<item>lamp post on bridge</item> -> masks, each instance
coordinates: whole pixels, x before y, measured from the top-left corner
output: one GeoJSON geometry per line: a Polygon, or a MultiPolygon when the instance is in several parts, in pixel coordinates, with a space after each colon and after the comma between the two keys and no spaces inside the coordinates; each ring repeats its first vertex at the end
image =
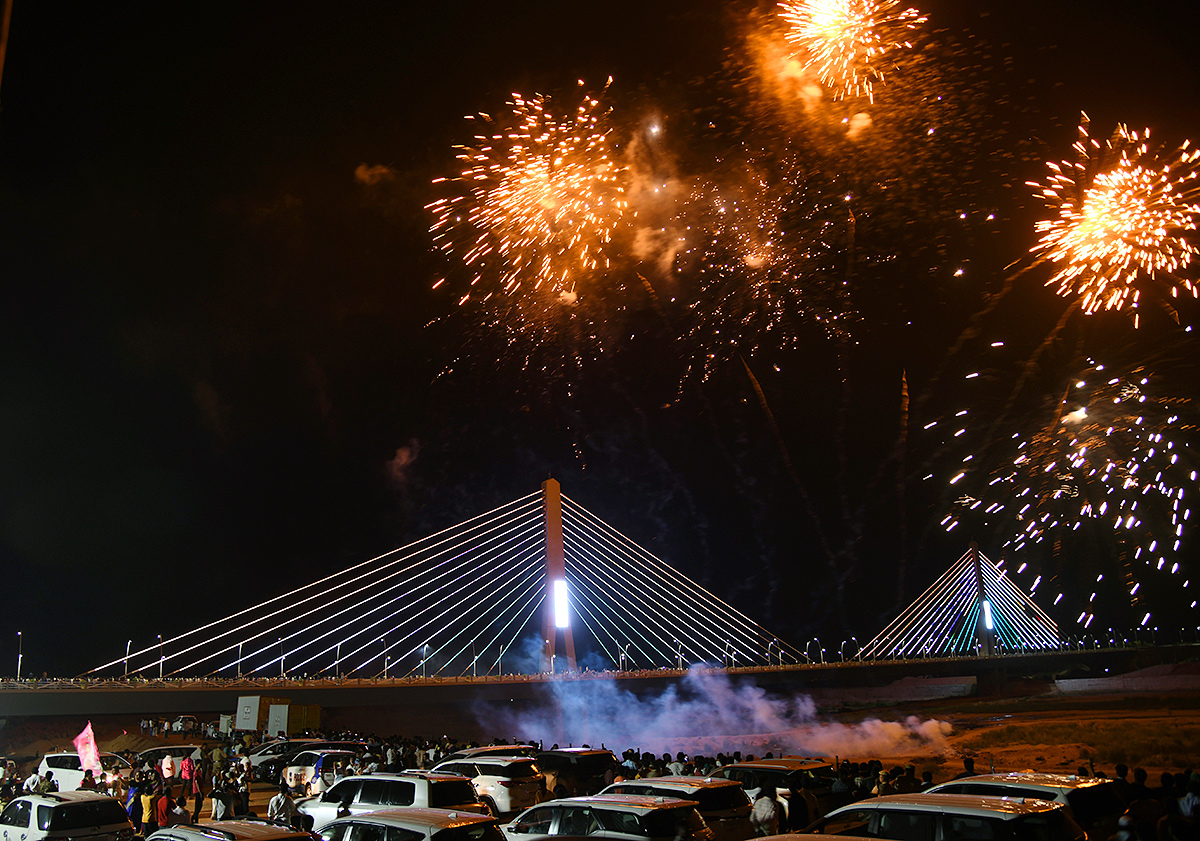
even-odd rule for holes
{"type": "Polygon", "coordinates": [[[618,644],[620,652],[619,657],[619,671],[624,672],[627,666],[627,651],[629,646],[629,642],[624,645],[618,644]]]}
{"type": "Polygon", "coordinates": [[[341,642],[339,641],[336,646],[335,663],[335,673],[338,680],[341,680],[340,663],[340,656],[341,642]]]}
{"type": "Polygon", "coordinates": [[[163,645],[162,634],[157,634],[160,652],[159,665],[159,680],[162,680],[163,676],[163,664],[164,660],[163,655],[163,645]]]}
{"type": "Polygon", "coordinates": [[[18,641],[18,655],[16,669],[16,679],[19,683],[21,673],[23,653],[23,636],[21,631],[17,631],[18,641]]]}
{"type": "Polygon", "coordinates": [[[128,677],[128,664],[130,653],[131,644],[131,640],[127,640],[127,644],[125,656],[124,661],[124,675],[127,680],[128,677]]]}
{"type": "Polygon", "coordinates": [[[237,678],[241,679],[242,675],[242,651],[243,643],[239,641],[238,648],[237,671],[237,678]]]}
{"type": "Polygon", "coordinates": [[[422,675],[423,680],[427,678],[426,664],[428,651],[428,642],[422,646],[422,657],[421,661],[422,675]]]}
{"type": "Polygon", "coordinates": [[[683,647],[677,638],[674,642],[676,647],[677,670],[682,671],[683,669],[683,647]]]}

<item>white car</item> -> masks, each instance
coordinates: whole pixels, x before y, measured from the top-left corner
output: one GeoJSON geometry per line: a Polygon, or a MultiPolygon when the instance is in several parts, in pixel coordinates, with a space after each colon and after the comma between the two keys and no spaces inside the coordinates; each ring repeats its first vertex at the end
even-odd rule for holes
{"type": "Polygon", "coordinates": [[[533,841],[561,836],[592,836],[629,841],[712,841],[713,835],[698,812],[694,801],[661,797],[608,794],[553,800],[528,809],[511,822],[501,827],[509,841],[533,841]]]}
{"type": "Polygon", "coordinates": [[[26,795],[15,798],[0,813],[0,841],[57,841],[61,839],[86,839],[90,841],[132,841],[135,835],[134,827],[120,802],[113,798],[93,792],[84,791],[26,795]]]}
{"type": "Polygon", "coordinates": [[[729,779],[677,776],[667,776],[615,782],[604,789],[599,794],[636,794],[677,798],[694,801],[707,826],[713,831],[715,841],[744,841],[755,834],[750,819],[752,805],[741,784],[729,779]]]}
{"type": "Polygon", "coordinates": [[[285,767],[283,774],[285,784],[294,791],[301,791],[307,796],[323,793],[345,774],[344,768],[354,759],[354,752],[343,750],[306,750],[297,755],[289,766],[285,767]]]}
{"type": "Polygon", "coordinates": [[[918,841],[940,839],[1011,839],[1015,841],[1086,841],[1087,836],[1061,804],[1039,799],[1009,798],[947,794],[914,793],[883,796],[861,801],[836,809],[807,828],[804,832],[826,835],[854,835],[894,841],[918,841]]]}
{"type": "Polygon", "coordinates": [[[1048,773],[1014,772],[1005,774],[989,774],[957,779],[929,788],[925,793],[959,794],[1042,799],[1066,804],[1073,817],[1088,833],[1089,837],[1106,838],[1116,831],[1119,818],[1127,808],[1112,780],[1100,778],[1048,773]]]}
{"type": "MultiPolygon", "coordinates": [[[[47,771],[53,771],[53,778],[57,783],[60,791],[74,791],[78,789],[84,777],[84,772],[81,759],[77,752],[47,753],[39,763],[38,774],[44,777],[47,771]]],[[[118,777],[129,779],[132,768],[128,761],[116,754],[104,752],[99,754],[103,773],[94,775],[98,787],[107,789],[118,777]]]]}
{"type": "Polygon", "coordinates": [[[307,832],[280,825],[274,822],[254,819],[235,819],[191,825],[176,825],[155,831],[147,837],[156,841],[313,841],[313,836],[307,832]]]}
{"type": "Polygon", "coordinates": [[[458,775],[406,771],[401,773],[385,773],[345,777],[319,796],[300,799],[296,804],[299,812],[314,819],[312,829],[319,831],[342,812],[344,816],[398,807],[427,807],[485,814],[488,808],[477,796],[469,779],[458,775]]]}
{"type": "Polygon", "coordinates": [[[322,740],[316,739],[286,740],[281,739],[264,743],[251,750],[248,754],[252,767],[257,769],[260,764],[269,759],[274,758],[303,747],[308,744],[316,746],[322,740]]]}
{"type": "Polygon", "coordinates": [[[494,818],[466,812],[418,807],[377,811],[356,816],[337,819],[327,824],[319,833],[323,841],[390,841],[395,838],[410,841],[505,841],[494,818]]]}
{"type": "Polygon", "coordinates": [[[496,815],[520,811],[545,800],[546,779],[539,769],[535,760],[524,756],[495,756],[483,754],[442,763],[434,767],[432,771],[456,774],[471,778],[476,792],[496,815]]]}

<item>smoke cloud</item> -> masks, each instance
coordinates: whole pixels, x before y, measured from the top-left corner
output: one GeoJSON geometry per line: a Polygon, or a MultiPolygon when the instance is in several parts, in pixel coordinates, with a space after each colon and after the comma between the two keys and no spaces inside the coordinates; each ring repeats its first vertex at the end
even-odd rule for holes
{"type": "Polygon", "coordinates": [[[912,716],[900,721],[865,720],[851,725],[818,719],[812,698],[802,695],[789,698],[774,697],[751,683],[734,683],[726,676],[693,668],[679,685],[670,687],[654,697],[639,696],[630,688],[641,681],[614,679],[556,680],[548,684],[554,700],[543,708],[519,712],[481,723],[495,732],[511,733],[515,738],[567,744],[603,744],[619,752],[629,747],[656,753],[681,751],[706,755],[738,750],[760,756],[768,751],[776,753],[866,758],[900,756],[923,752],[945,752],[950,723],[912,716]]]}

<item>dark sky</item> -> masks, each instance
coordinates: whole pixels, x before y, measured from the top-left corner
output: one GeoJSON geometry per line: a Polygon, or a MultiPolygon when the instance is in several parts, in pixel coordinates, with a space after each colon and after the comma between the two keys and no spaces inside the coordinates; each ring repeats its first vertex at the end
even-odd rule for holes
{"type": "MultiPolygon", "coordinates": [[[[853,349],[814,340],[755,369],[781,432],[778,440],[739,362],[722,367],[706,384],[682,383],[685,353],[649,301],[631,297],[619,316],[618,350],[582,367],[569,384],[496,364],[480,328],[456,309],[453,289],[430,290],[434,279],[455,269],[431,249],[426,213],[433,177],[453,173],[452,144],[470,139],[463,115],[500,109],[511,91],[570,93],[580,77],[595,89],[613,74],[612,105],[625,127],[657,109],[696,129],[708,107],[731,108],[725,59],[736,54],[748,7],[726,2],[506,3],[79,3],[15,1],[0,97],[0,265],[6,293],[0,312],[0,569],[15,591],[6,602],[3,663],[23,630],[27,671],[71,674],[118,655],[127,638],[146,645],[336,568],[379,553],[532,491],[551,473],[573,498],[800,646],[811,635],[870,637],[890,616],[903,592],[910,598],[966,548],[929,527],[945,515],[942,493],[916,486],[898,503],[890,467],[901,369],[919,394],[1002,267],[1029,247],[1028,160],[1050,148],[1065,157],[1079,109],[1107,127],[1119,119],[1175,140],[1200,134],[1200,11],[1191,3],[942,2],[925,9],[934,28],[988,40],[988,79],[1002,79],[1014,96],[963,132],[999,138],[1013,171],[996,189],[1008,226],[981,248],[982,282],[968,291],[907,278],[892,298],[869,303],[853,349]],[[381,186],[355,182],[360,164],[390,168],[381,186]],[[915,311],[926,329],[905,332],[915,311]]],[[[1062,310],[1036,288],[1022,301],[1049,314],[1005,322],[1033,347],[1062,310]]],[[[674,151],[686,176],[728,137],[687,134],[674,151]]],[[[939,471],[936,443],[914,440],[906,474],[939,471]]],[[[1147,355],[1162,349],[1116,325],[1113,342],[1147,355]]],[[[930,417],[957,404],[944,391],[925,410],[930,417]]],[[[879,251],[908,248],[884,231],[879,251]]],[[[926,184],[930,193],[951,189],[954,177],[926,184]]]]}

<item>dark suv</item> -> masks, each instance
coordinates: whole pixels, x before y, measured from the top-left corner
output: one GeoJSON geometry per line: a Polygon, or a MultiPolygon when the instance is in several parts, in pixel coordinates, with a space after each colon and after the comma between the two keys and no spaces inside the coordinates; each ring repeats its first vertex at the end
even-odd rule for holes
{"type": "Polygon", "coordinates": [[[568,748],[540,752],[537,756],[537,764],[545,776],[548,790],[557,798],[597,794],[606,784],[605,774],[611,769],[615,769],[619,764],[614,754],[607,749],[568,748]]]}

